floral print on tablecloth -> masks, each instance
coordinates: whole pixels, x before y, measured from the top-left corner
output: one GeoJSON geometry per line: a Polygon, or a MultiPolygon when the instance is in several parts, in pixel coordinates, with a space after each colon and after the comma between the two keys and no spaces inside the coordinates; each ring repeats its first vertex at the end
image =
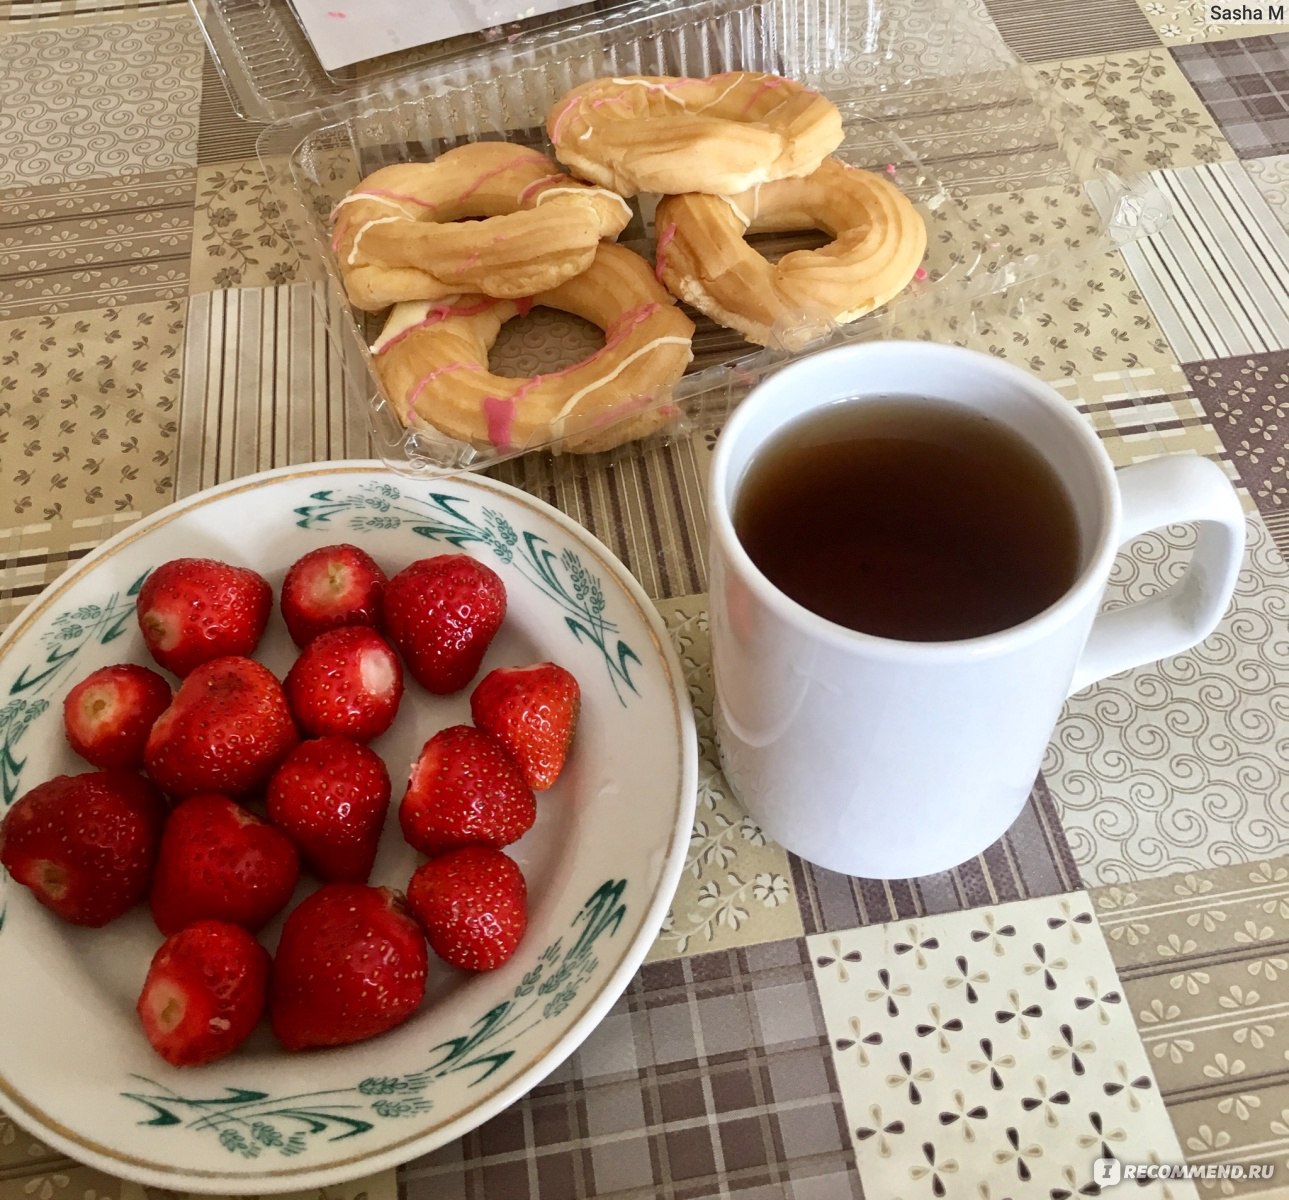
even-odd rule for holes
{"type": "Polygon", "coordinates": [[[269,183],[257,160],[249,159],[198,167],[192,258],[192,291],[224,288],[279,285],[295,281],[299,273],[299,259],[269,183]]]}
{"type": "Polygon", "coordinates": [[[698,803],[683,877],[650,956],[659,959],[800,935],[802,928],[786,852],[768,840],[732,795],[719,766],[715,738],[706,596],[662,601],[659,605],[679,655],[695,710],[700,749],[698,803]]]}
{"type": "Polygon", "coordinates": [[[1039,69],[1063,99],[1076,105],[1134,169],[1143,170],[1210,162],[1233,157],[1233,153],[1208,111],[1167,50],[1158,48],[1043,64],[1039,69]]]}

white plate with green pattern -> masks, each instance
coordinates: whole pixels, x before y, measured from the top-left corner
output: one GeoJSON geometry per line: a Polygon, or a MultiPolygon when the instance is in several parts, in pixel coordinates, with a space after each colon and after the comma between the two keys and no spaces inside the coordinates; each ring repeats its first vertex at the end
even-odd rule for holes
{"type": "MultiPolygon", "coordinates": [[[[407,1024],[380,1038],[350,1047],[292,1055],[280,1050],[264,1026],[234,1056],[202,1068],[172,1069],[151,1051],[136,1021],[134,1003],[159,937],[144,907],[97,931],[63,925],[10,880],[0,880],[0,1106],[52,1147],[111,1173],[157,1186],[217,1193],[261,1193],[319,1187],[389,1167],[457,1138],[526,1093],[575,1049],[623,992],[660,927],[683,865],[695,802],[697,749],[687,688],[660,618],[626,569],[576,523],[525,494],[482,477],[409,481],[369,462],[285,468],[209,490],[146,519],[107,543],[50,587],[0,640],[0,807],[51,775],[90,769],[68,750],[61,731],[61,700],[74,682],[102,664],[148,660],[134,618],[134,597],[150,569],[175,556],[210,556],[251,566],[278,588],[289,564],[311,548],[346,540],[364,547],[391,573],[415,558],[459,550],[477,556],[500,574],[508,590],[509,612],[483,667],[557,660],[578,677],[584,701],[573,753],[560,782],[540,797],[537,824],[513,849],[529,880],[530,924],[515,958],[495,972],[471,977],[436,964],[423,1008],[407,1024]]],[[[394,804],[372,881],[404,887],[418,860],[397,834],[396,810],[407,768],[425,740],[440,728],[469,719],[467,694],[434,698],[410,682],[398,721],[377,743],[395,782],[394,804]]],[[[276,612],[257,656],[280,674],[289,667],[294,650],[276,612]]]]}

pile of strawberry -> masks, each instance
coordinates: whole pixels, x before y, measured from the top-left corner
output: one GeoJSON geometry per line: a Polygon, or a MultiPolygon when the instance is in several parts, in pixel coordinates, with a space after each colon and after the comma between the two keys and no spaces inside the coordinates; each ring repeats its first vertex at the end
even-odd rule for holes
{"type": "Polygon", "coordinates": [[[277,1039],[289,1050],[345,1044],[375,1036],[405,1021],[424,999],[430,946],[449,965],[474,972],[496,968],[514,953],[527,922],[527,887],[519,866],[503,851],[536,821],[535,791],[550,788],[562,770],[578,716],[579,687],[569,672],[552,663],[492,670],[471,693],[472,725],[452,726],[429,738],[412,767],[398,815],[404,838],[426,857],[402,892],[368,884],[391,797],[390,774],[368,742],[391,728],[403,699],[403,667],[434,695],[460,691],[474,679],[506,612],[505,586],[492,570],[463,554],[414,561],[391,579],[360,548],[341,544],[311,551],[291,567],[282,586],[281,613],[300,653],[283,682],[252,658],[272,613],[272,588],[254,571],[207,559],[177,559],[156,568],[138,594],[137,614],[145,645],[158,665],[182,678],[177,694],[157,671],[130,663],[98,669],[70,689],[63,710],[70,747],[99,770],[51,779],[17,799],[0,825],[0,863],[45,906],[72,924],[102,927],[146,898],[164,941],[152,962],[136,1006],[147,1040],[172,1065],[195,1065],[225,1056],[244,1042],[266,1012],[277,1039]],[[273,957],[255,935],[291,902],[304,867],[323,884],[288,913],[273,957]]]}

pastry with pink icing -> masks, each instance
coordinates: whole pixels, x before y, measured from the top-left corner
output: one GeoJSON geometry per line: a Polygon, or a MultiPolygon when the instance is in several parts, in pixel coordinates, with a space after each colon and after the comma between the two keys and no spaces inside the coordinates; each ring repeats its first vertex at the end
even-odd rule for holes
{"type": "Polygon", "coordinates": [[[841,144],[843,132],[839,111],[827,98],[793,80],[761,72],[729,72],[705,78],[638,76],[595,79],[568,92],[549,112],[546,128],[558,160],[580,177],[628,197],[643,192],[733,194],[770,181],[808,175],[841,144]]]}
{"type": "Polygon", "coordinates": [[[691,362],[693,326],[643,258],[620,246],[601,242],[587,271],[522,301],[463,295],[445,303],[407,303],[396,306],[371,351],[384,389],[405,425],[427,424],[450,437],[504,456],[560,440],[562,450],[577,453],[598,452],[657,431],[670,417],[666,396],[691,362]],[[534,304],[580,316],[605,331],[605,345],[585,360],[564,369],[524,379],[490,373],[487,359],[504,323],[534,304]]]}
{"type": "Polygon", "coordinates": [[[830,158],[806,178],[778,180],[729,197],[690,194],[668,196],[658,203],[655,220],[658,233],[655,255],[657,276],[674,295],[757,344],[795,349],[825,322],[845,324],[894,298],[917,276],[927,243],[924,220],[906,196],[885,178],[830,158]],[[819,249],[792,251],[772,264],[744,240],[747,233],[800,231],[823,229],[834,240],[819,249]]]}
{"type": "Polygon", "coordinates": [[[461,145],[429,163],[399,163],[382,168],[365,178],[333,211],[333,248],[351,303],[368,312],[407,300],[436,300],[468,291],[511,299],[549,289],[589,267],[601,240],[616,238],[631,220],[631,208],[618,194],[571,178],[539,151],[502,142],[488,141],[461,145]]]}

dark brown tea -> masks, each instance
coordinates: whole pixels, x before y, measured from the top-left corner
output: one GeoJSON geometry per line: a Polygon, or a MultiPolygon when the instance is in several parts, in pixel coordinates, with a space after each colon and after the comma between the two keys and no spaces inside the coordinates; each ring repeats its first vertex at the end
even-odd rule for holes
{"type": "Polygon", "coordinates": [[[785,594],[830,621],[872,635],[912,641],[950,641],[980,636],[1015,626],[1047,608],[1071,588],[1080,566],[1080,535],[1072,506],[1060,480],[1024,440],[997,422],[956,404],[912,396],[892,396],[831,405],[791,422],[752,460],[735,496],[734,521],[739,539],[760,570],[785,594]]]}

